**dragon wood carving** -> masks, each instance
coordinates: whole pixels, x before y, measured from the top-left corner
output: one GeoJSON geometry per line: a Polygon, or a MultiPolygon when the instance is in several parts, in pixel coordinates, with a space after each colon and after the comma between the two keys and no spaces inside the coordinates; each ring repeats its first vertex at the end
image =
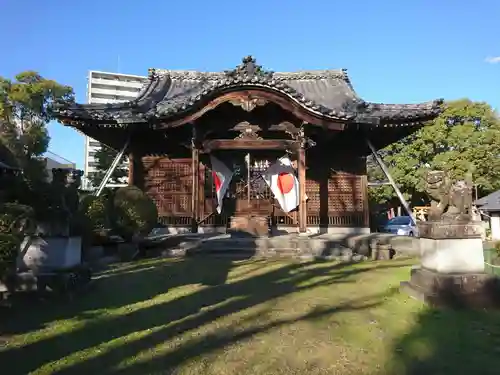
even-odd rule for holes
{"type": "Polygon", "coordinates": [[[425,179],[425,189],[427,193],[432,199],[429,214],[429,221],[464,222],[468,222],[472,220],[473,216],[473,204],[472,193],[473,185],[471,171],[467,172],[464,179],[453,182],[446,171],[438,170],[426,172],[425,179]]]}

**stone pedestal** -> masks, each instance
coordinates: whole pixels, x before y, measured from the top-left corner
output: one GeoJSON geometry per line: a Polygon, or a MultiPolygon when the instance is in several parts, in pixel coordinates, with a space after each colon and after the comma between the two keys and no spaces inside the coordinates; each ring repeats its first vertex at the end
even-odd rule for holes
{"type": "Polygon", "coordinates": [[[45,238],[37,237],[31,239],[26,237],[21,245],[21,251],[25,249],[25,252],[20,254],[17,260],[17,268],[22,271],[29,270],[64,269],[74,267],[80,264],[82,260],[81,241],[81,237],[49,237],[45,238]]]}
{"type": "Polygon", "coordinates": [[[482,273],[484,270],[484,261],[483,246],[481,236],[481,222],[465,222],[467,223],[445,222],[440,221],[438,222],[422,222],[418,223],[418,228],[420,240],[420,251],[422,267],[439,273],[449,274],[454,273],[482,273]]]}
{"type": "Polygon", "coordinates": [[[433,271],[445,274],[456,273],[482,273],[484,270],[484,261],[483,244],[481,238],[443,239],[420,238],[420,245],[421,263],[422,267],[433,271]]]}
{"type": "Polygon", "coordinates": [[[467,307],[479,307],[496,306],[500,298],[500,284],[497,278],[484,273],[484,255],[480,223],[472,222],[465,223],[433,222],[419,223],[421,266],[412,269],[410,281],[401,284],[403,290],[415,297],[436,306],[467,307]]]}
{"type": "Polygon", "coordinates": [[[438,222],[429,221],[427,222],[417,222],[419,238],[442,239],[453,239],[476,238],[481,238],[482,228],[482,222],[466,222],[462,223],[458,222],[436,221],[438,222]]]}

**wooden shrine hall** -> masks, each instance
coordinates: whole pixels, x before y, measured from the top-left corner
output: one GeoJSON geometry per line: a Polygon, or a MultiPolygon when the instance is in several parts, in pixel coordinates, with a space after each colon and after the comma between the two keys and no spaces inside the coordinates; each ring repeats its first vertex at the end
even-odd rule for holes
{"type": "Polygon", "coordinates": [[[206,232],[237,225],[261,235],[266,231],[348,233],[369,233],[369,214],[367,192],[366,157],[371,153],[371,148],[380,149],[409,135],[441,112],[442,99],[419,104],[383,104],[366,102],[357,95],[345,70],[327,70],[278,73],[265,70],[249,55],[235,69],[222,72],[181,71],[150,69],[147,82],[135,100],[120,103],[55,105],[55,112],[60,121],[117,150],[123,149],[129,160],[129,184],[136,185],[148,193],[157,204],[161,222],[173,233],[190,230],[206,232]],[[259,176],[270,164],[287,154],[297,171],[300,199],[298,210],[284,213],[274,198],[268,185],[259,176]],[[211,153],[235,172],[220,215],[215,211],[215,191],[210,162],[211,153]]]}

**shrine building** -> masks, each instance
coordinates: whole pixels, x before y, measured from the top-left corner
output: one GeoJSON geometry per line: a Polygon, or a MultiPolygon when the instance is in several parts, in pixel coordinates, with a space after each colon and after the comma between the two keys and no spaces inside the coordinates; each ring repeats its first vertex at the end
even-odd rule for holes
{"type": "Polygon", "coordinates": [[[370,146],[380,149],[409,135],[441,113],[442,99],[418,104],[386,104],[366,102],[357,95],[345,70],[329,70],[286,72],[267,72],[249,55],[234,69],[222,72],[181,71],[150,69],[148,81],[135,99],[128,102],[108,104],[73,104],[55,107],[55,113],[61,122],[119,151],[124,149],[129,161],[129,183],[143,189],[157,204],[160,222],[172,233],[187,231],[203,232],[223,230],[239,219],[263,221],[271,232],[369,233],[369,213],[367,191],[366,157],[371,153],[370,146]],[[287,213],[283,212],[260,174],[278,159],[286,154],[293,163],[299,180],[300,202],[297,210],[287,213]],[[215,187],[211,172],[210,155],[215,156],[234,172],[221,213],[216,212],[215,187]]]}

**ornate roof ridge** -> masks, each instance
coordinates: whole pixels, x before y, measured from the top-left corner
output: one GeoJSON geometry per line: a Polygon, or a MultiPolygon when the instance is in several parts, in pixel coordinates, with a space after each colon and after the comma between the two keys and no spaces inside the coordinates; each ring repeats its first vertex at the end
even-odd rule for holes
{"type": "Polygon", "coordinates": [[[348,78],[345,69],[325,69],[321,70],[304,70],[292,72],[278,72],[274,73],[274,77],[282,77],[287,80],[291,80],[324,79],[342,79],[344,80],[348,78]]]}
{"type": "Polygon", "coordinates": [[[217,81],[228,77],[245,76],[255,77],[254,76],[264,77],[277,80],[308,80],[331,79],[341,79],[350,84],[346,69],[331,69],[309,70],[304,70],[292,72],[275,72],[264,70],[261,65],[257,65],[255,58],[248,56],[242,59],[242,63],[232,70],[217,72],[207,72],[192,70],[183,70],[157,69],[153,68],[149,69],[149,77],[168,76],[174,79],[208,81],[217,81]]]}
{"type": "Polygon", "coordinates": [[[180,70],[158,69],[154,69],[155,73],[160,76],[169,76],[173,79],[196,80],[202,81],[213,80],[218,80],[224,78],[225,76],[224,72],[206,72],[191,70],[180,70]]]}
{"type": "Polygon", "coordinates": [[[371,109],[395,109],[395,110],[403,108],[408,109],[418,109],[427,108],[432,109],[440,107],[444,103],[444,99],[436,99],[432,100],[423,102],[409,104],[387,103],[365,102],[367,107],[371,109]]]}

